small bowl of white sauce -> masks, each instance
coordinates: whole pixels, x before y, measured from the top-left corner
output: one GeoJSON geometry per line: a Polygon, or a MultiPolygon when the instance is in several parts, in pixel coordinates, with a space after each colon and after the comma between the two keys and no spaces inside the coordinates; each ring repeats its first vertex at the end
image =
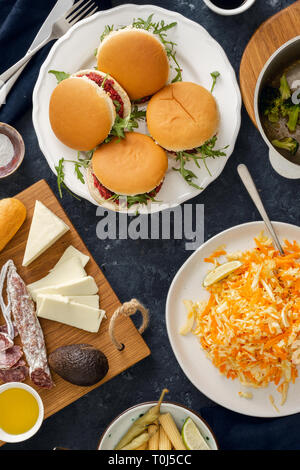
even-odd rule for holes
{"type": "Polygon", "coordinates": [[[21,164],[23,160],[25,152],[25,147],[24,142],[21,136],[17,130],[11,126],[5,123],[0,123],[0,178],[4,178],[10,175],[16,171],[21,164]]]}

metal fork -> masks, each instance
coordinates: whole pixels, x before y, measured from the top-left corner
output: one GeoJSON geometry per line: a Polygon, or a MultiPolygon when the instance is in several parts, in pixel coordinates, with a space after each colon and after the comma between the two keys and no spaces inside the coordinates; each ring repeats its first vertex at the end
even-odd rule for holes
{"type": "Polygon", "coordinates": [[[8,79],[15,73],[26,63],[43,47],[52,40],[57,39],[61,37],[74,25],[79,21],[92,15],[99,9],[92,0],[80,0],[71,8],[67,12],[64,16],[53,23],[51,32],[47,38],[43,41],[35,48],[21,59],[15,64],[3,73],[0,76],[0,82],[2,87],[8,79]]]}

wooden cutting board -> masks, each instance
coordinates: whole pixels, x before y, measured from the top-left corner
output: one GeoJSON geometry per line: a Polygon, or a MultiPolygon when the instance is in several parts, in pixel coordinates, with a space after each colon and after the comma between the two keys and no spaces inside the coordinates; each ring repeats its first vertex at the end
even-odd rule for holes
{"type": "Polygon", "coordinates": [[[272,54],[287,41],[299,35],[300,35],[300,0],[297,0],[290,6],[270,18],[261,25],[252,37],[247,46],[243,55],[240,67],[240,83],[243,100],[249,115],[255,125],[254,100],[255,87],[260,73],[263,67],[272,54]]]}
{"type": "MultiPolygon", "coordinates": [[[[91,387],[79,387],[67,382],[60,378],[57,374],[53,373],[53,379],[56,385],[50,390],[44,390],[34,386],[28,378],[26,382],[37,390],[43,401],[45,409],[45,418],[49,417],[95,388],[106,382],[149,355],[150,351],[148,347],[130,319],[122,316],[118,318],[115,330],[116,338],[126,346],[122,351],[118,351],[112,343],[108,334],[109,320],[116,309],[121,305],[112,288],[89,252],[45,180],[41,180],[15,197],[23,202],[27,210],[27,219],[21,228],[0,254],[0,268],[9,258],[14,261],[19,273],[27,284],[35,281],[45,276],[56,263],[69,245],[73,245],[77,249],[90,256],[90,260],[85,268],[88,275],[93,276],[99,288],[100,307],[106,311],[107,319],[103,320],[98,333],[91,333],[56,322],[40,319],[45,338],[48,354],[59,346],[77,343],[88,343],[94,345],[105,353],[109,362],[109,371],[106,377],[99,383],[91,387]],[[22,267],[23,256],[35,204],[35,200],[39,200],[64,221],[70,227],[69,231],[42,255],[26,268],[22,267]]],[[[14,343],[20,344],[18,337],[14,343]]],[[[0,324],[5,323],[1,317],[0,324]]]]}

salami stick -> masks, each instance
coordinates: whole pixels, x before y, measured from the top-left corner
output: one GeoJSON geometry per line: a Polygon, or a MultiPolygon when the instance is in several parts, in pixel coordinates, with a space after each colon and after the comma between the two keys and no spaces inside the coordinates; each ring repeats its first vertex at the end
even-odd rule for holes
{"type": "Polygon", "coordinates": [[[9,265],[7,277],[7,293],[11,307],[12,314],[23,345],[23,349],[29,368],[29,374],[32,381],[35,385],[44,388],[51,388],[53,384],[47,360],[47,354],[42,330],[36,315],[34,304],[29,295],[26,286],[24,282],[17,272],[15,265],[12,261],[9,265]]]}
{"type": "Polygon", "coordinates": [[[5,305],[3,298],[3,290],[4,284],[7,274],[8,269],[10,266],[14,266],[12,260],[8,260],[4,266],[2,268],[0,274],[0,305],[5,321],[6,321],[7,333],[11,340],[13,340],[14,336],[14,329],[11,318],[11,307],[9,299],[7,305],[5,305]]]}

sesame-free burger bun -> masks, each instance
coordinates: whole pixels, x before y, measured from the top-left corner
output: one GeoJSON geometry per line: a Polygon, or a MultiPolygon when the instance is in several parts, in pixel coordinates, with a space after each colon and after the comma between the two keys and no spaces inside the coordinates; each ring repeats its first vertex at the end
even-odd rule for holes
{"type": "Polygon", "coordinates": [[[197,84],[189,82],[178,82],[166,86],[152,97],[148,104],[147,111],[147,124],[150,134],[157,143],[167,150],[174,151],[180,151],[192,149],[200,146],[213,137],[218,130],[219,120],[219,115],[216,101],[212,94],[205,88],[197,84]]]}
{"type": "Polygon", "coordinates": [[[115,119],[116,111],[111,99],[97,84],[86,78],[71,77],[60,82],[56,87],[51,95],[49,107],[49,117],[52,129],[58,139],[66,145],[74,149],[85,151],[93,149],[107,137],[113,125],[115,119]]]}
{"type": "MultiPolygon", "coordinates": [[[[112,192],[122,195],[136,195],[150,192],[160,184],[164,177],[168,166],[168,162],[166,152],[160,147],[148,136],[135,132],[127,132],[124,139],[114,138],[110,143],[101,145],[94,153],[92,158],[90,171],[95,175],[99,182],[112,192]]],[[[88,178],[90,192],[94,196],[95,192],[92,178],[88,178]]]]}
{"type": "Polygon", "coordinates": [[[98,69],[110,74],[116,79],[127,92],[131,100],[137,100],[153,94],[162,88],[167,82],[169,74],[169,61],[163,44],[151,33],[142,29],[130,28],[126,28],[118,31],[113,31],[103,40],[98,49],[97,55],[98,69]]]}

